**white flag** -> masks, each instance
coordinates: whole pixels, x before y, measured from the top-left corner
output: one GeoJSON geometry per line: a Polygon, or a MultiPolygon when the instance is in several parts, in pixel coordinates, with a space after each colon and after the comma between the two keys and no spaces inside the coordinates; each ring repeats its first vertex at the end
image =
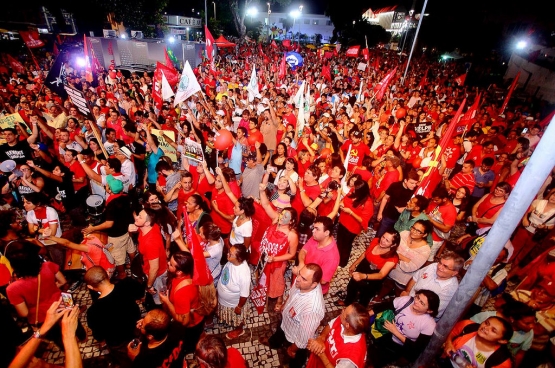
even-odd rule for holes
{"type": "Polygon", "coordinates": [[[195,75],[194,74],[188,61],[186,61],[180,81],[179,80],[177,91],[175,95],[174,106],[176,106],[183,101],[187,100],[191,96],[197,92],[202,90],[195,75]]]}
{"type": "Polygon", "coordinates": [[[293,101],[292,101],[296,106],[294,107],[299,107],[302,95],[304,93],[305,85],[305,81],[303,81],[300,87],[293,98],[293,101]]]}
{"type": "Polygon", "coordinates": [[[161,71],[162,75],[162,96],[163,100],[169,100],[171,97],[175,95],[175,94],[172,89],[163,72],[164,71],[161,71]]]}
{"type": "MultiPolygon", "coordinates": [[[[304,108],[304,97],[302,93],[300,95],[300,100],[298,106],[295,106],[298,108],[297,123],[298,131],[299,136],[302,136],[302,132],[304,128],[305,119],[304,108]]],[[[304,83],[303,81],[303,85],[304,87],[304,83]]]]}
{"type": "Polygon", "coordinates": [[[363,99],[362,94],[363,80],[361,79],[359,91],[358,96],[358,101],[361,101],[362,103],[363,99]]]}
{"type": "Polygon", "coordinates": [[[310,91],[310,87],[308,87],[306,93],[304,103],[304,109],[305,119],[307,122],[310,118],[311,100],[310,91]]]}
{"type": "Polygon", "coordinates": [[[249,98],[249,101],[253,101],[253,99],[257,96],[259,96],[258,82],[258,78],[257,78],[255,66],[253,64],[253,68],[250,81],[247,87],[248,94],[249,98]]]}

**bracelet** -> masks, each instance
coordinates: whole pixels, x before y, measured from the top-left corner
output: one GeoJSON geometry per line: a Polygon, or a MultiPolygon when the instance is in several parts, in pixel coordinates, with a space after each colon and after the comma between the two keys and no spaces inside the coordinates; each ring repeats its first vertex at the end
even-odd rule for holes
{"type": "Polygon", "coordinates": [[[86,161],[84,160],[80,160],[82,161],[78,161],[82,164],[86,163],[86,161]]]}

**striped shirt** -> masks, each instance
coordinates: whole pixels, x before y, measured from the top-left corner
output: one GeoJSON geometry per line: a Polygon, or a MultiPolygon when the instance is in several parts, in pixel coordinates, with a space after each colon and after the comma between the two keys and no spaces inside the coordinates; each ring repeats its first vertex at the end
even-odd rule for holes
{"type": "Polygon", "coordinates": [[[284,307],[282,314],[282,322],[281,327],[285,334],[286,339],[291,343],[293,343],[300,349],[305,349],[309,338],[313,338],[316,331],[325,314],[325,306],[321,286],[319,283],[314,290],[302,293],[294,284],[291,288],[289,297],[284,307]]]}

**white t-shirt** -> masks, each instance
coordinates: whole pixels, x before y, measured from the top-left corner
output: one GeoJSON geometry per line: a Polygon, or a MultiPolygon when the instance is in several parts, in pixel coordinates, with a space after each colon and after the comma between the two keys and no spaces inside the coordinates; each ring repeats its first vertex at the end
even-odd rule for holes
{"type": "MultiPolygon", "coordinates": [[[[415,314],[409,305],[401,311],[395,316],[395,322],[396,326],[403,335],[414,342],[420,334],[431,336],[432,335],[436,325],[435,319],[428,314],[415,314]]],[[[404,296],[402,297],[395,298],[393,302],[395,309],[400,309],[410,300],[410,296],[404,296]]],[[[393,341],[400,345],[404,345],[397,337],[392,335],[393,341]]]]}
{"type": "Polygon", "coordinates": [[[55,236],[60,237],[62,236],[62,232],[58,214],[54,208],[46,206],[46,218],[39,220],[36,216],[35,210],[32,210],[27,213],[26,218],[27,222],[31,224],[37,225],[41,228],[48,228],[50,224],[57,224],[57,230],[55,236]]]}
{"type": "Polygon", "coordinates": [[[128,159],[126,159],[122,164],[121,169],[121,173],[126,176],[130,179],[130,185],[135,186],[136,178],[136,174],[134,164],[128,159]]]}
{"type": "Polygon", "coordinates": [[[250,282],[251,276],[250,269],[246,261],[240,264],[241,265],[236,266],[229,262],[223,268],[217,288],[218,296],[218,301],[222,306],[230,308],[236,307],[238,305],[240,297],[248,297],[250,294],[250,282]]]}
{"type": "Polygon", "coordinates": [[[222,256],[224,245],[222,238],[221,237],[219,242],[213,245],[203,244],[205,251],[209,253],[210,257],[205,259],[209,268],[214,279],[220,275],[221,269],[220,261],[222,256]]]}
{"type": "Polygon", "coordinates": [[[244,244],[244,237],[251,237],[253,228],[252,227],[252,221],[250,220],[244,223],[240,226],[237,225],[238,216],[233,221],[231,234],[230,235],[230,244],[234,245],[235,244],[244,244]]]}

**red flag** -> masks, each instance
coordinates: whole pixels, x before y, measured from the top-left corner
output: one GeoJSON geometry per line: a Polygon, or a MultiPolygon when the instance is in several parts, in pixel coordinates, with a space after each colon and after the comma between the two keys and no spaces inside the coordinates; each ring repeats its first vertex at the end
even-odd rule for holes
{"type": "Polygon", "coordinates": [[[279,48],[278,47],[276,43],[275,40],[272,40],[271,45],[271,47],[275,48],[279,48]]]}
{"type": "Polygon", "coordinates": [[[513,92],[516,87],[517,84],[520,76],[520,70],[515,77],[510,87],[507,95],[499,112],[499,114],[503,114],[507,106],[513,92]]]}
{"type": "Polygon", "coordinates": [[[58,43],[54,42],[53,47],[53,54],[56,56],[60,55],[59,54],[59,50],[57,46],[57,44],[58,43]]]}
{"type": "Polygon", "coordinates": [[[278,78],[280,79],[278,80],[283,80],[285,78],[287,69],[287,64],[285,55],[284,53],[282,60],[280,64],[278,78]]]}
{"type": "Polygon", "coordinates": [[[260,55],[263,55],[264,53],[262,48],[262,44],[260,43],[258,43],[258,50],[260,55]]]}
{"type": "Polygon", "coordinates": [[[287,39],[282,41],[282,45],[289,50],[289,49],[291,46],[291,41],[287,39]]]}
{"type": "MultiPolygon", "coordinates": [[[[108,43],[107,51],[108,53],[111,57],[109,69],[115,69],[115,61],[112,42],[111,39],[108,43]]],[[[160,80],[161,82],[161,77],[160,80]]]]}
{"type": "Polygon", "coordinates": [[[351,46],[346,52],[346,56],[351,57],[358,57],[359,52],[360,48],[360,46],[351,46]]]}
{"type": "Polygon", "coordinates": [[[21,37],[27,46],[27,47],[32,48],[42,47],[44,46],[44,42],[39,39],[39,36],[38,31],[19,31],[21,37]]]}
{"type": "Polygon", "coordinates": [[[175,69],[175,67],[169,56],[167,52],[167,50],[166,48],[164,53],[165,59],[165,66],[172,69],[175,69]]]}
{"type": "Polygon", "coordinates": [[[379,90],[376,96],[376,101],[381,101],[389,84],[393,78],[396,72],[397,68],[396,66],[393,70],[388,73],[380,83],[381,85],[379,90]]]}
{"type": "Polygon", "coordinates": [[[185,217],[186,225],[187,243],[194,260],[194,268],[192,280],[193,280],[193,284],[200,286],[204,286],[208,285],[213,282],[213,278],[207,264],[204,256],[204,252],[197,235],[194,229],[189,220],[188,216],[183,216],[185,217]]]}
{"type": "Polygon", "coordinates": [[[324,78],[329,82],[331,83],[332,80],[331,75],[331,71],[330,66],[326,64],[327,65],[323,65],[322,68],[321,73],[324,78]]]}
{"type": "Polygon", "coordinates": [[[89,81],[89,83],[93,81],[93,76],[92,71],[88,48],[89,50],[87,39],[85,34],[84,36],[84,47],[85,67],[85,78],[88,83],[89,81]]]}
{"type": "Polygon", "coordinates": [[[213,46],[215,42],[215,41],[209,30],[207,26],[205,24],[205,27],[206,48],[207,57],[210,61],[212,64],[213,60],[213,50],[214,50],[213,46]]]}
{"type": "Polygon", "coordinates": [[[428,70],[430,69],[426,69],[425,73],[420,82],[418,88],[420,91],[427,83],[427,78],[428,70]]]}
{"type": "Polygon", "coordinates": [[[470,130],[472,125],[474,121],[474,117],[479,107],[481,96],[481,94],[478,94],[475,99],[474,102],[461,118],[457,125],[456,130],[456,134],[461,134],[470,130]]]}
{"type": "Polygon", "coordinates": [[[21,74],[25,73],[25,69],[23,65],[9,54],[7,54],[8,61],[12,70],[19,74],[21,74]]]}
{"type": "Polygon", "coordinates": [[[324,53],[324,58],[329,59],[331,59],[333,56],[333,52],[327,51],[325,52],[324,53]]]}
{"type": "Polygon", "coordinates": [[[366,48],[362,50],[362,54],[364,58],[364,60],[368,61],[369,59],[369,50],[366,48]]]}
{"type": "Polygon", "coordinates": [[[465,84],[465,80],[467,75],[467,73],[465,73],[455,78],[455,82],[460,86],[463,86],[465,84]]]}
{"type": "Polygon", "coordinates": [[[462,111],[466,103],[466,98],[462,103],[452,119],[439,144],[436,148],[431,162],[421,180],[420,184],[415,193],[430,198],[432,193],[441,180],[441,176],[439,172],[439,166],[440,160],[451,140],[459,119],[462,113],[462,111]]]}
{"type": "MultiPolygon", "coordinates": [[[[171,86],[173,87],[179,82],[178,71],[173,67],[169,67],[159,62],[157,62],[157,69],[159,69],[163,71],[166,78],[171,86]]],[[[161,82],[161,77],[160,80],[161,82]]]]}

